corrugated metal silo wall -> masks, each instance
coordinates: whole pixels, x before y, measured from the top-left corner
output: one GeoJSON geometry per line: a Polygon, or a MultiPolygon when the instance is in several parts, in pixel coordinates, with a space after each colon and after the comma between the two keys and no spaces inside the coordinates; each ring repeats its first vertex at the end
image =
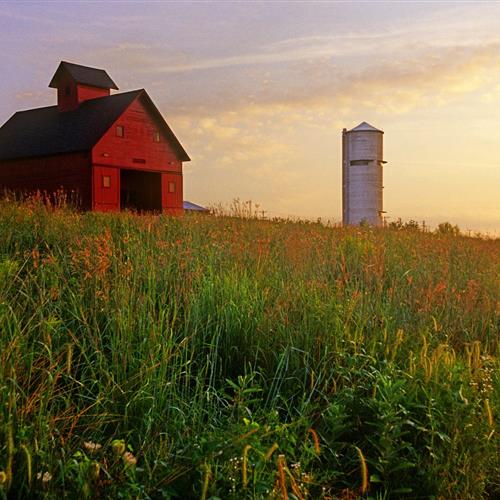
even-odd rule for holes
{"type": "Polygon", "coordinates": [[[347,178],[344,181],[346,198],[344,205],[347,213],[343,223],[356,224],[365,221],[372,225],[382,225],[383,196],[383,133],[378,131],[352,131],[347,133],[347,139],[344,143],[346,147],[343,169],[347,178]]]}

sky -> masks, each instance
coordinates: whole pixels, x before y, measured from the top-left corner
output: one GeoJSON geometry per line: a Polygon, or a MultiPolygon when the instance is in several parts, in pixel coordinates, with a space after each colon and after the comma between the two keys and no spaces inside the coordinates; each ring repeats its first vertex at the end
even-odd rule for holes
{"type": "Polygon", "coordinates": [[[46,87],[61,60],[106,69],[122,91],[145,87],[192,159],[184,168],[185,199],[204,205],[228,205],[235,199],[256,203],[269,215],[341,221],[341,131],[365,121],[384,131],[384,205],[389,221],[398,219],[424,221],[431,227],[446,220],[464,229],[500,236],[500,2],[403,1],[257,2],[29,2],[0,0],[0,125],[18,110],[56,104],[55,90],[46,87]]]}

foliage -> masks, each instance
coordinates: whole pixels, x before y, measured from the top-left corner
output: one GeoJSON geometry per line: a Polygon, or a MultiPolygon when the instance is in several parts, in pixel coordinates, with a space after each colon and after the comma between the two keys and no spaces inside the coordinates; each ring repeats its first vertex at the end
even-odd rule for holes
{"type": "Polygon", "coordinates": [[[436,233],[366,228],[334,228],[315,223],[259,220],[252,212],[243,217],[213,216],[166,217],[149,215],[80,213],[27,200],[21,202],[0,202],[0,497],[169,498],[430,498],[492,498],[500,495],[497,423],[500,387],[498,355],[499,241],[436,233]]]}
{"type": "Polygon", "coordinates": [[[420,230],[425,231],[426,229],[425,222],[420,223],[412,219],[405,222],[404,223],[400,217],[397,220],[389,222],[388,225],[389,229],[402,230],[418,231],[420,230]]]}
{"type": "Polygon", "coordinates": [[[456,225],[452,225],[452,224],[448,222],[444,222],[439,224],[436,230],[437,233],[443,235],[458,236],[460,233],[460,228],[456,225]]]}

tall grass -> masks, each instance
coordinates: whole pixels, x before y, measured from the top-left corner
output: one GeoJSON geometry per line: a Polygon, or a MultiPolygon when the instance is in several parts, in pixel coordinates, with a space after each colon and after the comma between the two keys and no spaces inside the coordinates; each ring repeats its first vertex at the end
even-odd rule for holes
{"type": "Polygon", "coordinates": [[[57,496],[165,498],[352,498],[369,495],[375,498],[486,498],[500,495],[497,423],[499,412],[499,241],[410,231],[333,228],[311,223],[277,222],[227,217],[186,217],[80,214],[64,208],[52,209],[35,201],[20,203],[1,202],[0,210],[0,497],[57,496]]]}

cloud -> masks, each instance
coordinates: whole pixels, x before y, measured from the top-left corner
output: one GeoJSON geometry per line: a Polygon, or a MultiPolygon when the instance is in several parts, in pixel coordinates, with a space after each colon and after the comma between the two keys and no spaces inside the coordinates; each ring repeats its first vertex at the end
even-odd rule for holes
{"type": "MultiPolygon", "coordinates": [[[[481,6],[481,16],[470,19],[470,7],[458,6],[422,16],[404,25],[389,17],[386,25],[369,30],[362,24],[347,32],[343,25],[337,26],[335,33],[293,37],[274,41],[259,40],[245,47],[230,47],[225,51],[204,51],[202,55],[195,47],[169,43],[159,37],[153,43],[138,35],[134,27],[147,21],[153,23],[154,14],[146,12],[110,14],[91,22],[92,29],[84,31],[75,28],[73,19],[42,36],[43,54],[36,63],[39,72],[61,58],[106,68],[122,89],[146,87],[166,115],[178,117],[185,115],[201,118],[232,110],[241,110],[256,115],[274,113],[278,107],[286,108],[293,122],[292,114],[301,114],[307,109],[344,116],[352,112],[353,108],[372,110],[383,113],[405,113],[422,106],[441,106],[461,95],[491,84],[499,73],[500,38],[495,21],[496,6],[481,6]],[[109,41],[102,43],[101,23],[110,28],[109,41]],[[115,25],[127,33],[130,29],[133,36],[119,37],[115,25]],[[72,50],[61,54],[61,42],[72,50]],[[67,44],[77,36],[78,44],[67,44]]],[[[222,134],[236,134],[235,130],[218,130],[222,134]]]]}
{"type": "Polygon", "coordinates": [[[225,69],[239,67],[283,64],[321,59],[334,59],[342,60],[362,56],[372,58],[377,54],[399,54],[417,47],[440,48],[478,46],[478,32],[483,43],[500,41],[496,19],[500,12],[497,6],[483,6],[480,15],[471,20],[470,8],[457,6],[433,13],[404,25],[388,16],[385,25],[367,30],[365,25],[347,31],[343,25],[335,27],[337,33],[294,37],[266,43],[258,42],[243,51],[240,47],[235,46],[232,54],[216,57],[197,57],[187,54],[183,61],[168,60],[167,64],[158,63],[148,71],[159,74],[193,73],[200,71],[225,69]]]}
{"type": "Polygon", "coordinates": [[[335,112],[337,116],[351,112],[352,108],[373,110],[384,113],[405,113],[422,106],[442,106],[464,94],[483,89],[491,94],[500,75],[500,40],[485,44],[465,45],[436,48],[418,47],[412,51],[394,55],[381,53],[362,64],[342,64],[329,58],[314,58],[303,61],[292,60],[272,67],[257,64],[251,67],[228,67],[216,72],[200,72],[173,73],[160,78],[153,68],[151,76],[145,68],[140,74],[145,78],[140,82],[148,89],[148,77],[152,83],[151,90],[164,111],[177,116],[186,114],[196,117],[211,116],[220,112],[244,110],[255,115],[274,113],[280,109],[287,109],[290,114],[313,108],[317,113],[335,112]]]}

